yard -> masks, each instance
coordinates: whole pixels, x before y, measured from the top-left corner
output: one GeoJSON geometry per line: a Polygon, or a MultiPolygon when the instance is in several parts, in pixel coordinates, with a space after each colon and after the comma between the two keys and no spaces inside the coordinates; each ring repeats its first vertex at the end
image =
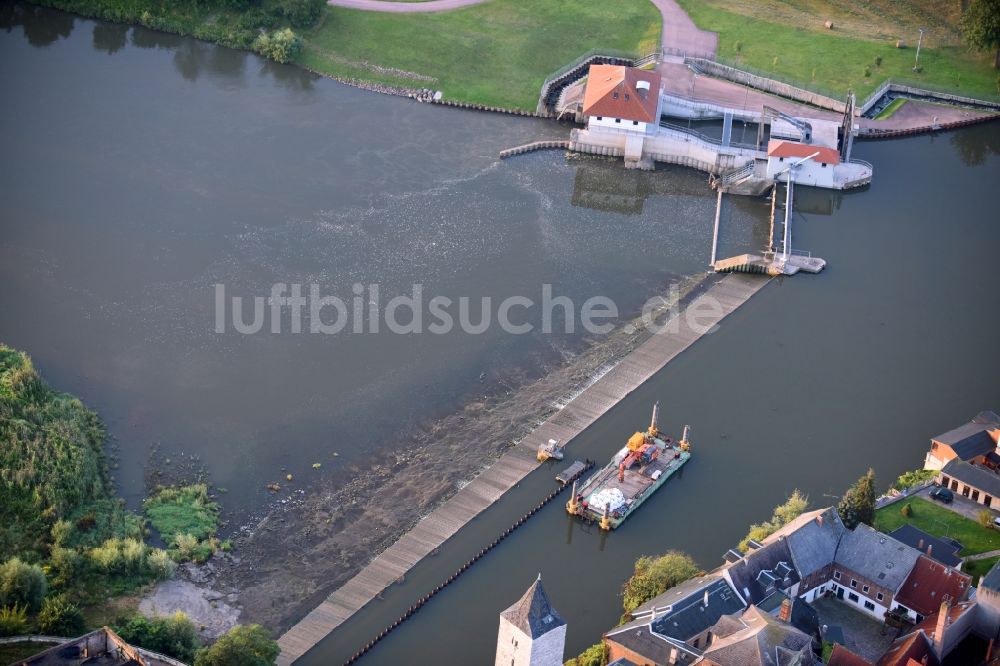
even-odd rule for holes
{"type": "Polygon", "coordinates": [[[862,99],[888,78],[931,89],[947,89],[968,95],[996,99],[1000,93],[1000,81],[992,63],[992,54],[971,52],[961,43],[956,4],[929,0],[874,0],[870,2],[813,0],[801,3],[737,0],[678,0],[699,27],[719,33],[718,58],[723,61],[842,99],[850,88],[862,99]],[[919,26],[929,28],[920,55],[921,73],[912,72],[919,26]],[[823,27],[827,17],[835,22],[832,31],[823,27]],[[904,39],[908,48],[896,49],[896,39],[904,39]]]}
{"type": "Polygon", "coordinates": [[[391,14],[328,7],[320,25],[304,34],[304,48],[296,61],[319,73],[414,88],[442,90],[446,98],[534,111],[542,82],[555,71],[592,49],[613,54],[643,55],[658,48],[661,25],[660,14],[648,0],[617,0],[613,4],[580,0],[494,0],[484,4],[446,12],[426,14],[391,14]]]}
{"type": "Polygon", "coordinates": [[[978,586],[980,578],[988,572],[1000,560],[1000,556],[995,556],[983,559],[968,561],[963,563],[962,570],[973,578],[972,585],[978,586]]]}
{"type": "Polygon", "coordinates": [[[934,536],[952,538],[962,543],[964,547],[959,555],[966,556],[1000,549],[1000,531],[993,528],[985,528],[975,521],[952,511],[931,501],[915,497],[882,507],[876,511],[875,529],[888,533],[907,523],[912,525],[934,536]],[[901,510],[906,503],[910,505],[913,514],[908,518],[903,516],[901,510]]]}

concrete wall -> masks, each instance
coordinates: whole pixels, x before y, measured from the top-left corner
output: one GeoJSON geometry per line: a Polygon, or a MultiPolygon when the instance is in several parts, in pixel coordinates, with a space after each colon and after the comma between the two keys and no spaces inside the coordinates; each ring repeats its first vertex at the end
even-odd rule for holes
{"type": "Polygon", "coordinates": [[[840,113],[844,113],[846,106],[845,102],[774,80],[756,75],[708,60],[697,58],[685,58],[685,64],[692,66],[704,74],[733,81],[742,85],[748,85],[756,89],[817,107],[831,110],[840,113]]]}
{"type": "Polygon", "coordinates": [[[588,127],[602,127],[640,133],[645,133],[647,130],[647,124],[643,122],[624,120],[617,118],[592,116],[588,118],[588,127]]]}

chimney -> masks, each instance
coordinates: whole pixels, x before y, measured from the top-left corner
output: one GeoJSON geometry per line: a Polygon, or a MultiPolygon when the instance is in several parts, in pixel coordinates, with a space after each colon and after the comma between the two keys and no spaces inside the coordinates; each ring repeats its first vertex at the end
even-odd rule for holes
{"type": "Polygon", "coordinates": [[[944,646],[946,629],[950,622],[950,613],[951,605],[949,599],[944,599],[941,604],[938,615],[933,640],[934,648],[939,658],[944,656],[944,646]]]}
{"type": "Polygon", "coordinates": [[[824,523],[824,519],[822,514],[818,514],[815,520],[820,527],[822,527],[824,523]]]}
{"type": "Polygon", "coordinates": [[[918,540],[917,549],[919,550],[923,550],[924,548],[924,539],[922,538],[918,540]]]}
{"type": "Polygon", "coordinates": [[[931,556],[932,554],[933,548],[933,544],[928,544],[926,552],[928,556],[931,556]]]}
{"type": "Polygon", "coordinates": [[[782,622],[790,623],[791,618],[792,604],[791,599],[785,598],[781,604],[780,611],[778,617],[782,622]]]}

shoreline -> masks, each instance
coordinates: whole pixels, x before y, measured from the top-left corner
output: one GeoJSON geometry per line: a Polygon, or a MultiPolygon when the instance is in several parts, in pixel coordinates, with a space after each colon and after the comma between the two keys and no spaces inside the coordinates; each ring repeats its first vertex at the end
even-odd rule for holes
{"type": "MultiPolygon", "coordinates": [[[[665,335],[655,335],[647,330],[635,336],[644,338],[620,356],[614,364],[524,437],[506,449],[500,457],[480,470],[474,479],[429,512],[425,511],[388,548],[376,555],[371,555],[367,565],[332,593],[279,639],[283,652],[279,663],[291,663],[399,579],[428,554],[434,552],[469,521],[503,496],[506,491],[541,465],[533,458],[538,444],[550,438],[559,439],[571,447],[573,437],[583,431],[705,334],[687,322],[665,335]]],[[[662,321],[681,320],[709,299],[719,304],[718,312],[706,317],[713,323],[709,330],[770,282],[757,276],[729,275],[722,278],[709,273],[709,278],[701,280],[678,300],[679,308],[670,308],[662,321]]],[[[390,489],[382,487],[378,500],[390,496],[390,489]]],[[[320,594],[316,591],[311,596],[314,604],[320,594]]],[[[310,564],[310,574],[316,566],[310,564]]]]}

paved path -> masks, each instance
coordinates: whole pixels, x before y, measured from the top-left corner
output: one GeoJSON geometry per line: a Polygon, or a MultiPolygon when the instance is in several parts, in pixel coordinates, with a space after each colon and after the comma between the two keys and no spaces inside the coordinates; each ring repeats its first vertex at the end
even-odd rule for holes
{"type": "Polygon", "coordinates": [[[992,557],[996,557],[1000,556],[1000,549],[999,549],[977,554],[961,558],[966,562],[970,561],[987,559],[992,557]]]}
{"type": "Polygon", "coordinates": [[[392,13],[425,13],[445,11],[483,3],[489,0],[430,0],[419,2],[395,2],[380,0],[327,0],[327,4],[334,6],[371,11],[376,11],[392,13]]]}
{"type": "Polygon", "coordinates": [[[650,0],[662,15],[662,31],[661,36],[662,46],[669,51],[674,50],[692,55],[713,57],[716,53],[717,41],[717,33],[700,30],[681,7],[673,0],[650,0]]]}

